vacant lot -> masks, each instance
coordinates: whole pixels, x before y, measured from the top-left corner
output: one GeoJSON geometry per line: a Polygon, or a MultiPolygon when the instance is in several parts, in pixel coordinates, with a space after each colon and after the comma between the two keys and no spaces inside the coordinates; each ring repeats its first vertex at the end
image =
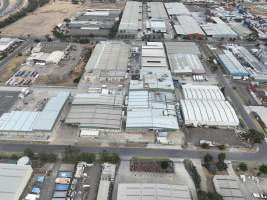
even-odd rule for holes
{"type": "Polygon", "coordinates": [[[34,12],[12,24],[6,27],[1,30],[3,35],[14,36],[25,36],[29,35],[36,36],[44,36],[51,33],[52,30],[57,24],[62,23],[65,18],[68,18],[78,11],[81,10],[81,5],[75,5],[70,3],[72,2],[58,1],[51,1],[50,3],[38,9],[34,12]]]}
{"type": "Polygon", "coordinates": [[[62,23],[65,18],[69,18],[77,12],[85,9],[94,8],[123,8],[125,4],[123,3],[93,3],[89,0],[90,1],[86,0],[84,4],[75,5],[68,1],[50,0],[50,3],[40,8],[24,17],[16,22],[2,29],[2,35],[15,36],[27,36],[29,35],[38,37],[53,34],[51,32],[56,25],[62,23]]]}
{"type": "Polygon", "coordinates": [[[2,69],[0,71],[0,83],[4,83],[21,67],[21,63],[22,64],[25,62],[26,58],[25,56],[18,56],[16,57],[7,65],[2,69]]]}

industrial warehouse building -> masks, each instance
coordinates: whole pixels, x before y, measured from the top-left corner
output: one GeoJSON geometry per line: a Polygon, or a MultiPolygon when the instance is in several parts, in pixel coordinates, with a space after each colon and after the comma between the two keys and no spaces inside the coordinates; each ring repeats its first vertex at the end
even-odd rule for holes
{"type": "Polygon", "coordinates": [[[16,43],[24,41],[16,38],[0,38],[0,53],[7,53],[9,49],[11,49],[16,43]]]}
{"type": "Polygon", "coordinates": [[[3,200],[18,200],[22,197],[23,192],[27,185],[30,179],[33,172],[32,166],[28,165],[20,165],[12,164],[0,163],[0,199],[3,200]]]}
{"type": "Polygon", "coordinates": [[[127,118],[126,127],[126,131],[149,130],[147,129],[158,130],[156,129],[165,130],[175,130],[179,129],[176,113],[175,104],[174,106],[175,99],[173,94],[169,93],[164,93],[144,91],[130,91],[128,98],[127,118]]]}
{"type": "Polygon", "coordinates": [[[239,78],[248,77],[250,75],[249,73],[237,59],[229,50],[224,50],[223,52],[225,53],[221,54],[218,55],[219,61],[222,64],[228,74],[229,73],[231,76],[236,77],[241,77],[239,78]]]}
{"type": "Polygon", "coordinates": [[[138,80],[131,80],[130,83],[129,90],[140,90],[159,91],[174,92],[174,87],[172,78],[171,74],[169,70],[165,68],[151,67],[143,67],[140,71],[140,79],[138,80]]]}
{"type": "Polygon", "coordinates": [[[222,195],[223,199],[228,200],[243,200],[248,199],[244,197],[238,178],[234,176],[226,175],[215,175],[213,179],[213,181],[216,192],[222,195]]]}
{"type": "Polygon", "coordinates": [[[174,28],[177,36],[180,36],[184,38],[193,39],[203,39],[205,36],[204,32],[203,32],[198,23],[192,16],[184,15],[180,15],[182,16],[177,16],[175,21],[174,22],[174,28]]]}
{"type": "Polygon", "coordinates": [[[114,81],[120,81],[125,79],[125,76],[128,64],[128,59],[130,52],[130,46],[122,42],[112,41],[104,41],[97,44],[85,68],[86,72],[89,73],[90,78],[93,79],[99,79],[99,81],[107,81],[105,82],[114,81]]]}
{"type": "Polygon", "coordinates": [[[185,99],[195,99],[212,100],[225,100],[225,98],[223,94],[218,86],[206,85],[200,85],[184,84],[186,85],[182,85],[182,89],[183,93],[185,99]]]}
{"type": "Polygon", "coordinates": [[[118,30],[118,36],[119,36],[123,38],[136,38],[140,30],[141,32],[142,30],[142,2],[132,1],[127,1],[120,23],[118,30]]]}
{"type": "Polygon", "coordinates": [[[142,45],[142,52],[141,63],[142,67],[158,67],[167,68],[168,66],[165,52],[164,48],[163,43],[159,42],[147,42],[146,45],[142,45]]]}
{"type": "Polygon", "coordinates": [[[70,22],[65,23],[66,27],[62,26],[60,28],[64,33],[65,35],[75,37],[81,37],[100,36],[105,37],[109,36],[111,30],[114,24],[119,20],[119,16],[122,10],[118,9],[87,9],[87,10],[80,12],[76,13],[74,17],[71,18],[70,22]]]}
{"type": "Polygon", "coordinates": [[[208,37],[211,37],[215,39],[224,39],[237,38],[238,36],[236,32],[232,30],[230,26],[229,26],[218,17],[213,17],[210,19],[214,21],[214,23],[209,23],[201,25],[202,28],[208,37]]]}
{"type": "Polygon", "coordinates": [[[186,186],[178,185],[162,184],[140,183],[122,183],[118,185],[118,189],[117,200],[141,200],[139,199],[146,200],[156,199],[167,200],[191,200],[191,195],[188,187],[186,186]]]}
{"type": "Polygon", "coordinates": [[[105,130],[120,131],[121,128],[122,118],[123,96],[119,95],[109,95],[93,93],[88,93],[86,94],[76,94],[73,99],[72,103],[71,108],[65,120],[65,123],[68,124],[80,127],[82,129],[100,129],[105,130]]]}
{"type": "Polygon", "coordinates": [[[164,4],[161,2],[147,2],[147,12],[148,18],[153,18],[168,19],[168,16],[164,7],[164,4]]]}
{"type": "Polygon", "coordinates": [[[235,111],[229,102],[225,101],[222,93],[219,88],[216,88],[216,86],[196,86],[190,85],[188,86],[184,85],[183,88],[184,100],[181,100],[181,108],[184,119],[185,125],[197,127],[198,126],[206,126],[229,127],[237,127],[239,124],[239,120],[235,111]]]}
{"type": "Polygon", "coordinates": [[[190,54],[199,55],[201,54],[199,49],[196,43],[192,42],[165,42],[165,47],[168,55],[169,54],[190,54]]]}
{"type": "Polygon", "coordinates": [[[50,98],[46,104],[43,110],[39,112],[37,111],[13,111],[9,113],[5,113],[1,116],[0,121],[0,134],[10,136],[10,135],[27,136],[43,137],[46,138],[50,136],[64,106],[70,95],[70,92],[60,92],[55,96],[50,98]]]}
{"type": "Polygon", "coordinates": [[[198,56],[193,54],[168,54],[168,58],[171,70],[172,73],[174,77],[176,77],[180,75],[188,75],[205,74],[205,70],[198,56]]]}
{"type": "Polygon", "coordinates": [[[166,9],[168,14],[171,18],[173,16],[186,15],[191,15],[190,11],[189,11],[183,3],[173,2],[167,2],[169,3],[164,3],[166,9]]]}

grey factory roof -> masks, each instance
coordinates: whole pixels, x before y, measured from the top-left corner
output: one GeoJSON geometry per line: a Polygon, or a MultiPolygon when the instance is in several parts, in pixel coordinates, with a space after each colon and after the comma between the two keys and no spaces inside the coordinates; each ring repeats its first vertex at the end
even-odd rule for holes
{"type": "Polygon", "coordinates": [[[189,99],[184,99],[186,100],[181,100],[181,104],[183,116],[184,117],[185,125],[192,125],[196,127],[199,126],[216,126],[231,127],[235,127],[239,125],[239,121],[236,112],[228,101],[217,100],[189,99]]]}
{"type": "MultiPolygon", "coordinates": [[[[165,67],[167,68],[168,66],[167,61],[165,57],[158,57],[152,56],[154,57],[148,56],[147,55],[151,55],[153,52],[153,56],[155,51],[148,51],[151,52],[151,54],[148,54],[148,52],[146,49],[144,56],[145,55],[147,56],[142,57],[141,64],[142,62],[142,67],[165,67]]],[[[162,55],[161,53],[160,55],[162,55]]]]}
{"type": "Polygon", "coordinates": [[[166,99],[167,99],[164,93],[143,91],[130,91],[128,101],[127,115],[126,130],[137,129],[160,129],[175,130],[179,129],[176,114],[175,107],[173,104],[169,104],[166,99]]]}
{"type": "Polygon", "coordinates": [[[192,14],[190,12],[183,3],[173,2],[167,2],[169,3],[164,3],[166,9],[169,15],[188,15],[192,14]]]}
{"type": "Polygon", "coordinates": [[[219,18],[217,17],[212,17],[212,20],[216,23],[209,23],[201,25],[202,28],[206,34],[206,35],[214,37],[237,37],[237,33],[230,28],[230,26],[229,26],[219,18]]]}
{"type": "Polygon", "coordinates": [[[119,28],[119,32],[127,31],[125,32],[136,32],[140,29],[142,28],[142,2],[132,1],[127,1],[120,23],[119,28]]]}
{"type": "Polygon", "coordinates": [[[200,55],[200,52],[198,46],[193,42],[165,42],[165,46],[166,48],[167,54],[193,54],[200,55]]]}
{"type": "Polygon", "coordinates": [[[172,73],[179,74],[204,74],[205,72],[205,70],[200,60],[197,55],[191,54],[168,54],[168,58],[169,60],[170,66],[172,73]]]}
{"type": "Polygon", "coordinates": [[[146,45],[142,45],[142,57],[156,57],[156,59],[159,58],[166,58],[166,56],[164,48],[163,43],[159,42],[147,42],[147,44],[146,45]]]}
{"type": "Polygon", "coordinates": [[[139,199],[146,200],[156,200],[154,199],[161,200],[191,200],[190,189],[186,186],[178,185],[162,184],[140,183],[121,183],[118,185],[118,189],[117,200],[141,200],[139,199]]]}
{"type": "Polygon", "coordinates": [[[155,18],[168,19],[168,16],[164,7],[164,4],[161,2],[147,2],[147,4],[148,14],[147,12],[148,17],[155,18]]]}
{"type": "Polygon", "coordinates": [[[113,95],[91,94],[77,94],[74,98],[70,111],[67,116],[65,123],[78,125],[81,127],[93,128],[108,129],[121,129],[121,121],[122,109],[123,97],[119,95],[113,95]]]}
{"type": "Polygon", "coordinates": [[[215,188],[216,192],[223,196],[224,199],[231,200],[245,200],[246,198],[244,196],[242,191],[241,190],[240,184],[238,179],[236,176],[224,175],[215,175],[213,179],[213,181],[215,188]]]}
{"type": "Polygon", "coordinates": [[[142,90],[147,89],[155,91],[174,91],[174,87],[172,78],[171,74],[169,70],[164,68],[151,68],[143,67],[140,72],[140,80],[131,80],[129,90],[142,90]]]}
{"type": "Polygon", "coordinates": [[[12,164],[0,163],[0,199],[3,200],[19,200],[28,182],[29,181],[33,171],[30,165],[25,165],[21,166],[14,164],[12,164]]]}
{"type": "Polygon", "coordinates": [[[201,28],[200,27],[198,23],[192,16],[184,15],[182,16],[177,16],[177,19],[178,21],[174,26],[176,34],[181,35],[190,35],[197,34],[205,36],[203,35],[205,35],[201,28]]]}
{"type": "Polygon", "coordinates": [[[69,92],[60,92],[57,96],[53,97],[50,98],[50,99],[44,108],[41,112],[21,111],[13,111],[9,113],[5,113],[1,116],[0,121],[0,131],[4,131],[8,132],[12,131],[19,132],[44,131],[50,131],[52,130],[61,111],[70,94],[69,92]]]}
{"type": "Polygon", "coordinates": [[[247,71],[241,64],[233,54],[228,50],[224,50],[224,54],[220,54],[218,55],[219,59],[220,63],[221,62],[228,72],[229,73],[233,76],[247,76],[250,74],[247,71]]]}
{"type": "Polygon", "coordinates": [[[236,22],[233,22],[229,23],[230,26],[239,36],[244,37],[245,37],[252,33],[252,31],[242,23],[236,22]]]}
{"type": "Polygon", "coordinates": [[[234,50],[237,50],[239,55],[248,63],[249,63],[252,68],[253,66],[253,71],[258,73],[267,73],[267,67],[263,64],[253,55],[243,46],[239,46],[234,50]]]}
{"type": "Polygon", "coordinates": [[[184,84],[186,85],[182,85],[183,94],[186,100],[187,99],[191,99],[216,100],[225,100],[225,98],[223,94],[218,86],[208,85],[200,85],[184,84]]]}
{"type": "Polygon", "coordinates": [[[110,41],[106,41],[97,44],[85,68],[87,72],[94,71],[94,70],[105,71],[126,71],[128,62],[129,50],[130,50],[129,45],[126,44],[122,42],[110,41]]]}

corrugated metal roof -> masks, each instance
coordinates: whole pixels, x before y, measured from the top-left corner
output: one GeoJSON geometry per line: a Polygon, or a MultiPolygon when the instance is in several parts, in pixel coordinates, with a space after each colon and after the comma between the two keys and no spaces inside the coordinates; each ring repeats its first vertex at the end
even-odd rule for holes
{"type": "Polygon", "coordinates": [[[178,22],[179,23],[174,25],[174,26],[176,34],[181,35],[191,35],[196,34],[204,36],[205,35],[204,33],[195,19],[191,16],[183,15],[185,16],[178,16],[177,18],[178,22]]]}
{"type": "Polygon", "coordinates": [[[57,96],[50,98],[50,99],[46,105],[42,112],[20,111],[13,111],[10,113],[4,113],[0,119],[0,131],[15,132],[30,132],[35,130],[38,131],[51,131],[55,123],[57,118],[65,103],[70,94],[69,92],[60,92],[57,96]]]}
{"type": "Polygon", "coordinates": [[[246,71],[246,70],[240,63],[232,53],[233,52],[227,51],[229,50],[224,50],[224,54],[219,54],[218,56],[220,61],[227,70],[232,76],[249,76],[249,72],[246,71]]]}
{"type": "Polygon", "coordinates": [[[166,129],[175,130],[179,129],[174,105],[168,103],[164,94],[156,93],[145,91],[130,91],[128,101],[127,116],[126,129],[151,129],[149,128],[158,129],[166,129]]]}
{"type": "Polygon", "coordinates": [[[137,33],[139,28],[140,30],[142,27],[142,22],[141,24],[139,20],[142,20],[142,2],[132,1],[127,1],[120,23],[118,31],[123,34],[123,33],[127,32],[126,33],[130,32],[133,33],[137,33]]]}
{"type": "Polygon", "coordinates": [[[188,15],[192,14],[190,12],[183,3],[173,2],[167,2],[169,3],[164,3],[166,9],[169,15],[188,15]]]}

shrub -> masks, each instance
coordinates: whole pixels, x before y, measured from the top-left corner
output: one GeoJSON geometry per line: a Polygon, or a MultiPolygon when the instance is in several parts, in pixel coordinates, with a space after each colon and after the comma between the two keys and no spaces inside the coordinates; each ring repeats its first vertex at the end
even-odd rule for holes
{"type": "Polygon", "coordinates": [[[247,164],[243,162],[242,162],[240,163],[239,164],[239,169],[242,171],[247,171],[248,167],[247,169],[247,164]]]}

